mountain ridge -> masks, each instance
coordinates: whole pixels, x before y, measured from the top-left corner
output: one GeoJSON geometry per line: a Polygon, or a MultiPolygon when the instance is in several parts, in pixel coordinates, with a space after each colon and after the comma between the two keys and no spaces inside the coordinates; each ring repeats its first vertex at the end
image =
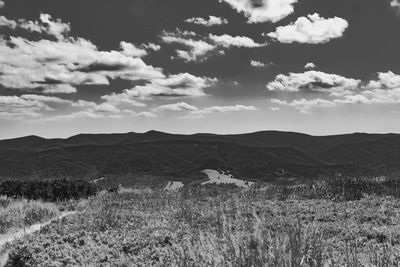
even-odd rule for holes
{"type": "Polygon", "coordinates": [[[332,176],[337,174],[354,175],[372,175],[400,172],[400,164],[400,134],[372,134],[360,133],[325,136],[315,136],[293,132],[265,131],[243,134],[229,134],[223,135],[203,133],[193,134],[173,134],[156,131],[149,131],[144,133],[94,134],[82,134],[64,138],[48,139],[36,136],[29,136],[13,139],[0,140],[0,180],[15,179],[78,178],[92,179],[102,176],[134,177],[141,176],[172,177],[193,177],[200,169],[228,169],[241,176],[253,180],[269,181],[278,179],[276,174],[284,170],[287,179],[316,179],[322,176],[332,176]]]}

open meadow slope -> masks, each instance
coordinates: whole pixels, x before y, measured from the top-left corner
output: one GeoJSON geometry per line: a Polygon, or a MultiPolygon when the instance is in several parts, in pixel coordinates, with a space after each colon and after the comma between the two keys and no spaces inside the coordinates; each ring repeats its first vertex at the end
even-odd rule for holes
{"type": "Polygon", "coordinates": [[[244,266],[297,266],[301,267],[324,266],[400,266],[400,237],[399,233],[400,215],[400,199],[387,196],[368,196],[354,201],[330,200],[328,195],[310,198],[303,193],[311,193],[310,187],[302,193],[295,190],[287,194],[278,187],[272,187],[267,190],[256,190],[244,191],[231,187],[207,186],[199,190],[184,190],[173,193],[166,192],[138,193],[101,193],[80,204],[81,212],[71,215],[46,226],[38,232],[8,245],[9,253],[8,266],[197,266],[231,266],[235,267],[244,266]]]}

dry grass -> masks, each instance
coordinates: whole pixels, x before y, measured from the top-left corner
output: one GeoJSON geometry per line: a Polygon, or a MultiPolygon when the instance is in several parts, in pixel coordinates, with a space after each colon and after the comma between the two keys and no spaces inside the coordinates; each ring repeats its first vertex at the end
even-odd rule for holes
{"type": "Polygon", "coordinates": [[[0,234],[4,234],[11,231],[19,229],[38,223],[49,220],[53,218],[59,214],[57,206],[53,203],[47,203],[39,201],[29,201],[24,199],[20,200],[15,200],[4,197],[0,197],[0,234]]]}
{"type": "Polygon", "coordinates": [[[179,193],[165,193],[159,192],[147,194],[127,193],[102,193],[81,205],[82,212],[45,227],[37,235],[13,244],[10,256],[11,266],[250,266],[400,266],[400,203],[398,199],[388,197],[366,196],[360,200],[341,202],[322,199],[296,199],[296,195],[290,195],[281,200],[271,196],[268,191],[212,190],[203,190],[183,191],[179,193]]]}

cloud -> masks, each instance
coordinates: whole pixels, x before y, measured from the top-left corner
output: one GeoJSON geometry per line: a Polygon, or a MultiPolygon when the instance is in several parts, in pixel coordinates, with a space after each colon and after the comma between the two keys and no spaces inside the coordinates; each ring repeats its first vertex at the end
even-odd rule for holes
{"type": "Polygon", "coordinates": [[[44,102],[62,103],[72,103],[68,100],[64,99],[58,97],[42,95],[28,94],[26,94],[19,97],[26,100],[30,100],[44,102]]]}
{"type": "Polygon", "coordinates": [[[303,73],[290,73],[287,75],[281,74],[276,77],[275,80],[267,84],[268,90],[273,91],[284,91],[295,92],[306,91],[323,92],[327,92],[333,95],[342,95],[348,93],[348,91],[358,87],[362,81],[356,79],[348,78],[339,75],[333,74],[328,74],[323,72],[317,71],[308,71],[303,73]]]}
{"type": "Polygon", "coordinates": [[[22,29],[31,32],[35,32],[41,34],[45,34],[54,37],[59,40],[62,40],[67,38],[71,30],[69,23],[64,23],[59,19],[53,20],[50,14],[40,14],[39,21],[30,21],[23,19],[19,19],[18,21],[10,20],[3,16],[0,17],[0,27],[5,27],[13,30],[17,29],[22,29]]]}
{"type": "Polygon", "coordinates": [[[113,93],[109,95],[100,96],[102,97],[100,98],[114,105],[125,105],[139,107],[144,107],[147,105],[134,99],[126,92],[129,90],[125,90],[124,92],[119,94],[113,93]]]}
{"type": "Polygon", "coordinates": [[[41,27],[42,31],[47,33],[55,37],[60,40],[65,38],[65,37],[71,30],[70,25],[66,23],[64,23],[59,19],[58,19],[54,21],[50,15],[48,14],[41,14],[40,16],[40,20],[44,25],[45,26],[41,27]]]}
{"type": "Polygon", "coordinates": [[[130,110],[123,110],[117,111],[120,113],[114,112],[111,109],[109,110],[100,111],[100,112],[93,110],[88,110],[73,112],[72,113],[53,116],[39,119],[39,120],[44,122],[48,121],[52,122],[63,121],[68,121],[80,119],[120,119],[128,117],[126,116],[131,116],[149,118],[154,118],[158,115],[151,112],[142,111],[144,112],[137,112],[130,110]]]}
{"type": "Polygon", "coordinates": [[[201,25],[203,25],[209,27],[216,25],[228,24],[228,20],[226,19],[214,16],[209,16],[209,19],[207,20],[203,18],[199,17],[191,18],[184,21],[186,22],[201,25]]]}
{"type": "Polygon", "coordinates": [[[248,37],[240,36],[238,36],[234,37],[227,34],[221,35],[219,36],[211,34],[210,33],[209,37],[215,44],[228,48],[232,46],[237,47],[245,47],[249,48],[262,47],[268,45],[266,44],[261,44],[257,43],[252,39],[248,37]]]}
{"type": "Polygon", "coordinates": [[[10,20],[3,16],[0,16],[0,29],[3,28],[7,28],[14,29],[16,28],[18,24],[14,20],[10,20]]]}
{"type": "Polygon", "coordinates": [[[129,110],[122,110],[118,108],[111,102],[106,101],[98,104],[94,102],[83,100],[69,100],[54,96],[31,94],[25,94],[20,96],[0,96],[0,118],[2,119],[6,118],[11,119],[17,118],[19,119],[32,117],[39,118],[39,120],[51,121],[58,120],[70,120],[80,118],[113,118],[122,117],[128,114],[133,115],[131,114],[137,115],[136,112],[129,110]],[[44,113],[50,111],[54,112],[59,111],[62,104],[62,110],[67,110],[71,113],[48,117],[49,114],[44,113]]]}
{"type": "Polygon", "coordinates": [[[148,50],[159,51],[161,48],[161,46],[153,43],[147,43],[149,44],[144,44],[143,47],[148,50]]]}
{"type": "Polygon", "coordinates": [[[397,75],[390,71],[386,72],[379,72],[378,75],[378,80],[374,80],[369,82],[365,87],[368,89],[381,88],[391,89],[393,88],[400,87],[400,75],[397,75]]]}
{"type": "Polygon", "coordinates": [[[298,0],[219,0],[227,3],[238,12],[243,12],[248,19],[248,23],[272,22],[276,22],[286,17],[294,12],[294,8],[293,6],[298,0]]]}
{"type": "Polygon", "coordinates": [[[40,119],[40,121],[68,121],[72,120],[88,118],[93,119],[105,118],[106,116],[107,115],[95,113],[90,111],[77,111],[79,112],[74,112],[67,114],[58,115],[44,118],[40,119]]]}
{"type": "Polygon", "coordinates": [[[182,31],[178,30],[175,32],[163,32],[162,37],[163,42],[171,44],[174,43],[184,46],[180,49],[177,49],[176,52],[178,57],[188,62],[193,61],[202,61],[206,60],[211,53],[224,54],[226,53],[222,50],[217,51],[219,47],[225,48],[236,47],[243,47],[252,48],[261,47],[268,44],[261,44],[257,43],[252,39],[248,37],[240,36],[233,37],[227,34],[221,35],[220,36],[211,34],[207,37],[202,38],[196,35],[196,33],[189,31],[182,31]]]}
{"type": "Polygon", "coordinates": [[[41,101],[34,99],[27,99],[17,96],[0,96],[0,119],[9,119],[13,120],[16,119],[20,119],[28,117],[30,118],[35,117],[40,117],[42,112],[52,110],[49,106],[41,101]]]}
{"type": "Polygon", "coordinates": [[[182,74],[171,75],[167,78],[163,79],[155,79],[149,84],[141,86],[137,86],[127,91],[132,96],[142,99],[147,99],[152,96],[165,97],[189,97],[204,96],[205,94],[203,90],[215,84],[217,80],[209,78],[203,77],[197,77],[187,73],[180,73],[182,74]]]}
{"type": "Polygon", "coordinates": [[[315,69],[317,67],[314,63],[310,62],[308,63],[303,67],[306,69],[315,69]]]}
{"type": "Polygon", "coordinates": [[[213,106],[209,107],[199,108],[193,107],[197,109],[189,110],[189,114],[180,117],[178,118],[185,119],[193,119],[204,118],[205,115],[216,113],[237,112],[256,111],[259,109],[253,106],[237,105],[233,105],[231,106],[213,106]]]}
{"type": "Polygon", "coordinates": [[[148,100],[154,97],[172,97],[176,98],[181,97],[196,97],[205,95],[204,89],[211,87],[218,81],[214,77],[214,79],[206,77],[199,77],[186,73],[181,73],[179,74],[171,75],[163,79],[154,79],[149,83],[144,85],[136,86],[133,88],[124,90],[122,93],[102,96],[103,99],[117,103],[126,103],[130,102],[133,104],[138,100],[148,100]]]}
{"type": "Polygon", "coordinates": [[[309,90],[323,94],[324,98],[307,99],[303,98],[299,100],[294,99],[290,101],[277,99],[272,99],[271,102],[275,104],[289,106],[295,108],[303,113],[309,113],[313,107],[332,107],[340,105],[369,104],[400,104],[400,75],[395,74],[391,71],[378,73],[378,79],[365,82],[358,80],[346,78],[338,75],[322,73],[320,72],[311,71],[301,74],[278,75],[275,81],[270,83],[267,87],[271,90],[282,90],[292,92],[298,92],[304,90],[309,90]]]}
{"type": "Polygon", "coordinates": [[[118,113],[120,110],[111,104],[109,103],[104,103],[97,105],[94,109],[94,111],[100,112],[111,113],[118,113]]]}
{"type": "Polygon", "coordinates": [[[151,112],[140,112],[136,114],[138,115],[137,116],[141,117],[150,118],[154,118],[158,117],[157,115],[151,112]]]}
{"type": "Polygon", "coordinates": [[[209,114],[216,113],[236,112],[251,111],[256,111],[259,109],[253,106],[237,105],[233,105],[231,106],[215,106],[207,107],[200,109],[192,111],[190,111],[190,115],[195,117],[195,118],[209,114]]]}
{"type": "Polygon", "coordinates": [[[0,0],[0,8],[3,8],[5,5],[4,1],[0,0]]]}
{"type": "MultiPolygon", "coordinates": [[[[131,56],[139,56],[138,50],[134,53],[134,47],[127,43],[122,43],[123,51],[99,51],[95,45],[89,41],[81,38],[60,38],[56,41],[52,40],[42,39],[38,41],[33,41],[20,37],[9,36],[9,40],[0,38],[0,71],[2,74],[0,77],[0,84],[7,88],[28,90],[31,89],[39,90],[46,93],[72,93],[76,92],[76,86],[81,85],[109,85],[109,79],[114,79],[118,78],[131,81],[138,80],[149,80],[165,77],[161,69],[146,65],[140,58],[131,56]]],[[[65,33],[65,26],[56,26],[48,26],[54,35],[65,33]]]]}
{"type": "Polygon", "coordinates": [[[74,87],[68,84],[45,84],[47,85],[40,86],[38,87],[42,87],[43,90],[42,91],[43,93],[52,94],[67,94],[76,93],[77,91],[78,90],[74,87]]]}
{"type": "Polygon", "coordinates": [[[160,106],[155,109],[155,111],[197,111],[198,109],[197,107],[190,105],[184,102],[179,102],[179,103],[164,105],[160,106]]]}
{"type": "Polygon", "coordinates": [[[343,103],[355,104],[359,103],[370,104],[396,104],[400,103],[400,76],[390,71],[386,72],[382,72],[378,73],[378,80],[369,81],[366,85],[361,87],[359,91],[352,95],[347,96],[343,101],[343,103]]]}
{"type": "Polygon", "coordinates": [[[398,0],[393,0],[390,2],[390,6],[393,7],[399,7],[400,5],[400,1],[398,0]]]}
{"type": "Polygon", "coordinates": [[[227,112],[231,112],[250,111],[254,111],[258,110],[257,108],[253,106],[235,105],[233,106],[215,106],[209,107],[202,109],[207,113],[212,113],[217,112],[222,113],[227,112]]]}
{"type": "Polygon", "coordinates": [[[284,100],[274,99],[270,99],[271,103],[279,105],[288,106],[293,107],[298,110],[302,113],[304,114],[308,114],[310,113],[312,108],[317,107],[333,107],[337,105],[334,101],[319,98],[311,99],[307,99],[303,98],[299,100],[294,100],[289,102],[284,100]]]}
{"type": "Polygon", "coordinates": [[[337,38],[342,37],[345,31],[349,25],[347,21],[341,18],[337,17],[327,19],[320,17],[320,15],[316,13],[312,15],[308,15],[307,17],[302,17],[298,18],[295,22],[289,25],[277,27],[276,31],[268,34],[268,36],[277,40],[282,43],[294,43],[292,42],[315,44],[325,43],[333,39],[337,38]]]}
{"type": "Polygon", "coordinates": [[[196,34],[192,32],[182,32],[178,30],[178,31],[174,33],[170,32],[164,32],[161,38],[162,38],[163,42],[171,44],[171,43],[175,43],[180,44],[189,49],[188,51],[182,50],[181,49],[177,50],[177,56],[187,61],[191,61],[204,60],[207,54],[212,51],[216,49],[216,46],[205,41],[201,40],[196,40],[192,38],[196,36],[196,34]]]}
{"type": "Polygon", "coordinates": [[[130,57],[143,57],[147,55],[147,51],[144,49],[139,48],[134,45],[134,44],[122,41],[120,44],[121,52],[123,54],[130,57]]]}
{"type": "Polygon", "coordinates": [[[266,64],[258,61],[252,60],[251,60],[250,64],[251,66],[261,68],[266,66],[266,64]]]}
{"type": "Polygon", "coordinates": [[[201,118],[208,114],[219,113],[233,112],[254,111],[258,111],[258,107],[241,105],[223,106],[213,106],[201,108],[188,104],[185,102],[181,102],[177,103],[164,105],[158,107],[153,110],[156,112],[161,112],[165,111],[176,112],[189,112],[185,115],[178,118],[201,118]]]}

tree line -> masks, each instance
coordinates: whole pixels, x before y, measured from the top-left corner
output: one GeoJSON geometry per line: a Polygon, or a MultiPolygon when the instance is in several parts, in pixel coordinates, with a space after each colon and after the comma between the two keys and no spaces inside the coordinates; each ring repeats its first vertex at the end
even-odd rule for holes
{"type": "Polygon", "coordinates": [[[37,181],[33,180],[27,181],[7,181],[0,183],[0,195],[5,195],[9,197],[33,199],[35,200],[54,201],[73,199],[84,198],[96,194],[97,188],[95,185],[83,180],[68,180],[65,179],[61,180],[53,180],[37,181]]]}

